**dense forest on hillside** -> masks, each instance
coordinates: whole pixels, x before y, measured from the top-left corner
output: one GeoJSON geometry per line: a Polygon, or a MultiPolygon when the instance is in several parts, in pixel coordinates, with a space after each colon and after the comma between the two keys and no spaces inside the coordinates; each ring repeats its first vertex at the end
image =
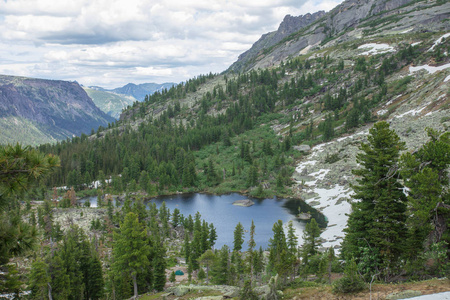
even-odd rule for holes
{"type": "MultiPolygon", "coordinates": [[[[181,105],[180,100],[217,76],[212,74],[200,76],[163,92],[150,95],[141,103],[137,102],[122,114],[129,118],[100,129],[91,137],[85,135],[51,145],[43,145],[38,148],[43,152],[56,154],[61,158],[62,166],[48,181],[47,186],[74,186],[77,190],[97,179],[104,180],[111,177],[115,192],[143,190],[152,195],[183,190],[205,190],[215,186],[226,191],[241,191],[262,185],[268,195],[286,192],[283,187],[288,186],[293,171],[292,164],[302,154],[292,149],[292,145],[311,144],[327,140],[377,119],[370,111],[379,104],[402,92],[411,80],[409,76],[387,83],[385,78],[413,62],[420,62],[431,58],[438,61],[449,46],[448,42],[437,46],[432,53],[424,51],[425,45],[412,46],[406,43],[397,53],[368,58],[359,55],[351,64],[342,60],[333,60],[327,56],[308,59],[302,57],[290,60],[278,67],[241,74],[228,74],[210,91],[203,92],[201,99],[190,105],[181,105]],[[274,120],[285,125],[277,137],[266,123],[274,120]],[[312,112],[322,111],[324,120],[312,120],[312,112]],[[308,100],[318,96],[321,100],[314,102],[308,100]]],[[[354,47],[353,42],[344,47],[354,47]]]]}

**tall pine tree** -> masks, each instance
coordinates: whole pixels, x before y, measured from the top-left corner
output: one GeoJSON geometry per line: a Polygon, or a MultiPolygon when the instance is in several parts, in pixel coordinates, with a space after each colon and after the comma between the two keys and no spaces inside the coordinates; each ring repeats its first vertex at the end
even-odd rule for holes
{"type": "Polygon", "coordinates": [[[150,251],[150,247],[147,242],[145,227],[140,223],[136,214],[131,212],[126,215],[124,222],[120,225],[120,231],[114,235],[114,239],[115,239],[113,248],[114,262],[113,266],[112,266],[116,273],[129,275],[132,278],[135,298],[138,296],[137,275],[142,269],[148,267],[150,263],[147,257],[150,251]]]}
{"type": "Polygon", "coordinates": [[[355,192],[353,198],[359,201],[352,203],[352,212],[349,217],[348,226],[345,230],[346,234],[343,244],[342,255],[348,262],[353,256],[359,262],[367,251],[367,247],[371,251],[381,256],[381,265],[377,266],[387,280],[399,261],[406,233],[405,223],[406,219],[406,197],[403,192],[398,176],[398,164],[400,151],[405,149],[404,144],[393,130],[389,129],[389,124],[385,122],[378,122],[369,130],[368,143],[363,143],[360,147],[361,152],[357,156],[357,162],[361,164],[362,168],[352,172],[358,176],[356,185],[352,186],[355,192]]]}

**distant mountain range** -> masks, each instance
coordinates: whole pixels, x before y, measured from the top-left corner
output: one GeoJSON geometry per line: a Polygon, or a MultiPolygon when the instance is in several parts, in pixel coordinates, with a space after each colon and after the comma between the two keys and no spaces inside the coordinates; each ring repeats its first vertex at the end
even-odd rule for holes
{"type": "Polygon", "coordinates": [[[116,120],[99,109],[78,83],[73,82],[0,75],[0,144],[19,142],[32,145],[59,140],[74,136],[79,136],[83,133],[90,134],[91,130],[115,121],[116,120]]]}
{"type": "Polygon", "coordinates": [[[107,89],[97,86],[83,87],[87,94],[91,97],[94,102],[102,111],[115,118],[118,119],[123,109],[131,105],[136,101],[143,101],[146,95],[150,95],[166,88],[168,89],[177,84],[173,83],[162,83],[164,84],[151,83],[137,84],[129,83],[122,87],[113,89],[107,89]]]}
{"type": "Polygon", "coordinates": [[[120,94],[113,93],[103,89],[95,89],[87,87],[83,87],[83,88],[91,99],[92,99],[96,106],[109,115],[117,119],[120,117],[122,110],[137,101],[134,97],[120,94]]]}
{"type": "Polygon", "coordinates": [[[170,82],[168,83],[164,83],[160,84],[154,83],[147,83],[139,84],[129,83],[122,87],[113,89],[105,89],[101,87],[95,86],[88,87],[95,90],[102,91],[111,92],[117,94],[130,96],[134,97],[138,101],[143,101],[146,95],[155,93],[156,91],[160,91],[166,88],[169,89],[173,86],[178,84],[170,82]]]}

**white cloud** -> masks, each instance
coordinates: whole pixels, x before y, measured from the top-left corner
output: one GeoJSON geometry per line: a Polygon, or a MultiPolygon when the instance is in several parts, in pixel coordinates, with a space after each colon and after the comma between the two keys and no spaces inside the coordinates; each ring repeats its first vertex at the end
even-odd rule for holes
{"type": "Polygon", "coordinates": [[[201,73],[222,72],[243,52],[248,49],[263,34],[277,29],[285,14],[298,15],[323,9],[330,10],[340,1],[326,0],[227,0],[75,0],[24,0],[0,1],[0,56],[3,60],[0,64],[0,73],[57,79],[76,80],[84,84],[116,87],[129,83],[172,81],[179,82],[201,73]]]}

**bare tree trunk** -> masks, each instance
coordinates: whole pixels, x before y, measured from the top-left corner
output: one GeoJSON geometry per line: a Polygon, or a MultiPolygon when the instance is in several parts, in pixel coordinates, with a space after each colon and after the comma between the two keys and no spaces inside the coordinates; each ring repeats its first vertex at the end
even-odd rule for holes
{"type": "Polygon", "coordinates": [[[133,283],[134,289],[134,299],[137,299],[138,295],[138,291],[137,284],[136,274],[133,273],[132,276],[133,283]]]}
{"type": "Polygon", "coordinates": [[[48,285],[48,292],[49,300],[52,300],[52,288],[49,282],[48,285]]]}

